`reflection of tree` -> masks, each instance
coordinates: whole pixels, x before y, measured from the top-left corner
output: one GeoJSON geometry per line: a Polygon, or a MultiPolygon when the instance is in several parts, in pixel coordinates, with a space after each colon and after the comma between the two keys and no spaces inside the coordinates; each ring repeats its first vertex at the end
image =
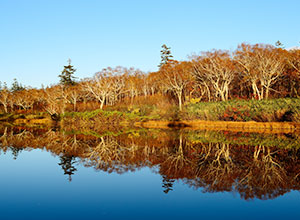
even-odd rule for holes
{"type": "Polygon", "coordinates": [[[20,153],[22,152],[23,148],[11,147],[12,155],[13,155],[13,159],[16,160],[20,153]]]}
{"type": "Polygon", "coordinates": [[[285,193],[291,189],[299,189],[299,182],[296,181],[298,170],[300,166],[298,157],[294,154],[300,150],[293,151],[286,149],[282,149],[267,147],[261,145],[256,147],[248,146],[242,146],[216,143],[214,144],[209,144],[202,144],[198,150],[199,154],[196,172],[196,176],[185,181],[190,185],[197,188],[204,187],[206,191],[210,192],[223,191],[235,191],[239,192],[242,198],[247,199],[255,198],[264,199],[274,198],[285,193]],[[292,169],[288,167],[293,162],[292,169]]]}
{"type": "MultiPolygon", "coordinates": [[[[44,149],[60,156],[60,165],[70,180],[75,171],[75,158],[86,166],[107,172],[115,172],[120,174],[147,166],[162,176],[162,185],[164,193],[172,191],[175,180],[182,180],[191,187],[204,189],[204,192],[236,191],[245,199],[257,198],[262,199],[274,198],[291,190],[300,190],[300,149],[295,148],[271,147],[269,140],[266,147],[260,139],[253,141],[254,135],[250,135],[252,142],[262,142],[261,144],[246,145],[248,135],[243,133],[243,144],[230,144],[224,139],[219,139],[215,136],[211,138],[210,133],[202,139],[188,139],[184,132],[180,131],[173,133],[161,132],[153,134],[149,132],[141,133],[134,131],[134,133],[126,133],[114,136],[85,135],[73,132],[67,133],[51,130],[24,130],[24,128],[0,128],[0,147],[3,152],[12,149],[16,157],[21,149],[36,148],[44,149]]],[[[292,136],[282,139],[292,146],[296,145],[298,138],[295,143],[292,136]]]]}
{"type": "Polygon", "coordinates": [[[20,153],[21,153],[28,143],[28,138],[32,137],[32,134],[31,133],[27,131],[23,131],[17,134],[14,134],[11,130],[9,133],[7,128],[5,128],[3,133],[1,137],[0,138],[0,146],[3,146],[4,149],[2,150],[7,151],[5,150],[10,149],[12,153],[14,161],[15,160],[16,160],[20,153]],[[13,146],[9,143],[14,142],[13,146]]]}
{"type": "Polygon", "coordinates": [[[175,180],[170,179],[165,175],[163,175],[162,178],[163,178],[162,183],[162,188],[164,189],[163,192],[167,194],[168,194],[168,192],[173,190],[173,184],[175,180]]]}
{"type": "Polygon", "coordinates": [[[115,169],[116,172],[121,172],[122,174],[124,167],[123,169],[124,154],[124,150],[119,144],[114,137],[108,136],[104,136],[106,137],[102,137],[97,140],[97,145],[93,148],[91,150],[87,155],[87,156],[97,169],[105,170],[106,171],[110,170],[110,172],[115,169]]]}
{"type": "Polygon", "coordinates": [[[175,176],[179,174],[177,173],[184,172],[185,167],[190,165],[191,161],[190,160],[187,156],[187,146],[183,137],[182,133],[180,133],[178,139],[179,137],[178,143],[175,142],[175,146],[174,144],[171,148],[171,150],[168,154],[166,159],[162,164],[161,166],[164,167],[168,167],[165,172],[170,176],[175,176]]]}
{"type": "Polygon", "coordinates": [[[72,175],[74,175],[74,172],[77,171],[77,170],[74,165],[76,163],[76,159],[75,157],[71,155],[72,156],[67,155],[64,155],[60,156],[60,163],[57,164],[60,165],[64,171],[64,175],[68,175],[69,176],[68,178],[71,183],[72,180],[72,175]]]}
{"type": "Polygon", "coordinates": [[[238,188],[242,196],[247,199],[248,198],[259,197],[257,198],[266,199],[273,198],[286,192],[286,184],[288,180],[286,172],[279,163],[280,162],[276,160],[275,156],[278,150],[271,152],[271,149],[260,145],[256,146],[253,155],[253,162],[249,164],[249,165],[245,171],[243,178],[239,182],[238,188]]]}
{"type": "Polygon", "coordinates": [[[205,187],[207,191],[213,191],[223,189],[221,190],[229,191],[231,190],[234,179],[230,177],[234,174],[234,164],[230,155],[230,148],[229,144],[220,143],[214,144],[208,143],[210,144],[204,145],[202,143],[197,161],[196,175],[201,178],[205,187]]]}
{"type": "Polygon", "coordinates": [[[58,155],[62,154],[66,154],[70,155],[79,156],[83,155],[89,148],[89,144],[81,140],[79,140],[76,134],[72,134],[68,135],[62,132],[52,131],[54,130],[49,130],[41,136],[36,137],[41,142],[39,143],[44,143],[45,148],[50,150],[54,153],[58,155]]]}
{"type": "Polygon", "coordinates": [[[8,145],[7,138],[7,134],[8,136],[7,132],[8,128],[6,127],[5,126],[3,133],[0,138],[0,146],[3,147],[7,146],[8,145]]]}

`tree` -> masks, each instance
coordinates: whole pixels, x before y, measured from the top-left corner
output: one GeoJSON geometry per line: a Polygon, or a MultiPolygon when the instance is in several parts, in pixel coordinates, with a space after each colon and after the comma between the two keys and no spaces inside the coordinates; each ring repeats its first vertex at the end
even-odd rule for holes
{"type": "Polygon", "coordinates": [[[160,51],[161,55],[161,63],[157,66],[160,67],[161,67],[166,64],[170,61],[172,60],[170,59],[174,57],[171,54],[170,47],[167,47],[164,43],[162,46],[162,50],[160,51]]]}
{"type": "Polygon", "coordinates": [[[235,76],[235,64],[231,59],[230,54],[226,51],[215,51],[203,53],[203,56],[197,57],[193,60],[194,66],[193,74],[196,80],[199,85],[204,85],[208,91],[208,95],[210,96],[210,87],[215,95],[215,97],[219,98],[223,101],[228,100],[229,94],[230,85],[233,80],[235,76]]]}
{"type": "Polygon", "coordinates": [[[272,87],[279,79],[283,75],[284,69],[284,57],[279,53],[281,49],[276,49],[272,47],[267,45],[266,47],[258,51],[257,54],[258,59],[257,60],[257,68],[260,73],[261,73],[259,78],[261,86],[261,96],[267,99],[268,99],[270,91],[271,90],[275,91],[272,87]],[[265,92],[262,90],[265,89],[265,92]]]}
{"type": "Polygon", "coordinates": [[[77,78],[72,75],[76,72],[76,68],[75,70],[74,68],[71,64],[71,59],[68,60],[68,65],[66,66],[64,66],[64,68],[62,72],[59,76],[60,78],[60,83],[64,86],[71,86],[75,85],[75,80],[73,79],[77,78]]]}
{"type": "Polygon", "coordinates": [[[71,87],[67,88],[65,92],[66,92],[67,96],[67,99],[69,103],[73,105],[73,111],[76,111],[77,102],[79,101],[82,96],[82,90],[81,86],[83,85],[79,84],[78,85],[71,87]]]}
{"type": "Polygon", "coordinates": [[[286,84],[289,90],[292,97],[299,97],[300,89],[300,50],[298,49],[294,49],[292,50],[287,50],[285,51],[286,53],[287,69],[289,71],[285,71],[286,79],[286,84]]]}
{"type": "Polygon", "coordinates": [[[164,85],[165,85],[166,89],[170,91],[175,95],[178,100],[179,109],[181,112],[182,108],[182,103],[184,95],[184,92],[190,82],[191,78],[191,63],[189,62],[183,62],[173,61],[171,64],[171,62],[167,64],[162,66],[161,71],[160,69],[162,79],[161,80],[164,85]]]}
{"type": "Polygon", "coordinates": [[[265,45],[259,44],[253,45],[243,44],[238,47],[235,53],[235,61],[239,64],[241,72],[247,82],[251,85],[253,92],[253,97],[256,98],[256,97],[260,100],[268,97],[272,86],[277,82],[282,75],[284,70],[284,64],[283,57],[280,52],[282,49],[274,47],[270,45],[265,45]]]}
{"type": "Polygon", "coordinates": [[[8,107],[11,101],[11,94],[6,85],[6,83],[4,83],[3,87],[0,83],[0,102],[3,106],[5,114],[6,113],[8,113],[8,107]]]}
{"type": "Polygon", "coordinates": [[[284,49],[284,46],[279,40],[275,42],[275,45],[276,47],[284,49]]]}
{"type": "Polygon", "coordinates": [[[23,85],[22,84],[18,82],[16,78],[14,78],[14,82],[12,83],[11,90],[12,92],[21,91],[25,89],[23,85]]]}
{"type": "Polygon", "coordinates": [[[44,96],[45,104],[44,110],[48,112],[52,117],[56,117],[57,116],[62,112],[61,109],[63,105],[62,102],[63,101],[61,97],[61,93],[62,89],[61,90],[60,86],[55,86],[48,88],[44,89],[41,95],[44,96]]]}
{"type": "Polygon", "coordinates": [[[84,87],[85,91],[89,92],[94,98],[100,102],[100,109],[102,109],[105,103],[107,98],[110,94],[112,90],[113,80],[112,82],[112,77],[111,73],[107,73],[106,69],[103,69],[102,71],[95,74],[94,79],[86,81],[84,84],[84,87]]]}
{"type": "Polygon", "coordinates": [[[42,95],[38,93],[35,89],[25,89],[21,91],[14,92],[13,97],[14,104],[20,108],[25,110],[29,110],[29,109],[33,110],[34,103],[36,102],[38,96],[42,95]]]}
{"type": "Polygon", "coordinates": [[[137,69],[131,68],[125,72],[126,84],[125,83],[126,91],[129,98],[130,96],[132,106],[134,98],[142,94],[142,92],[144,89],[143,87],[147,86],[145,85],[143,79],[143,72],[137,69]]]}
{"type": "Polygon", "coordinates": [[[110,88],[110,92],[108,94],[107,98],[106,103],[112,105],[119,101],[122,97],[124,97],[126,92],[125,89],[126,80],[127,76],[131,74],[136,71],[132,68],[128,68],[130,69],[120,66],[118,66],[114,68],[108,67],[107,68],[102,70],[102,73],[105,73],[110,78],[110,82],[109,82],[111,86],[110,88]]]}

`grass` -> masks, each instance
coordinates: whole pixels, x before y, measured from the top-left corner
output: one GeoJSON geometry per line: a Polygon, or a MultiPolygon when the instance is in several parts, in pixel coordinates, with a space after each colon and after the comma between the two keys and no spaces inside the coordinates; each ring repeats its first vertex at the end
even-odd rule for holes
{"type": "Polygon", "coordinates": [[[281,99],[259,100],[233,100],[222,102],[213,102],[189,104],[185,106],[183,113],[183,119],[190,120],[195,119],[217,121],[215,120],[228,121],[249,121],[268,122],[289,121],[300,122],[300,99],[292,98],[279,98],[281,99]]]}
{"type": "MultiPolygon", "coordinates": [[[[129,109],[121,111],[112,109],[113,108],[108,108],[105,110],[100,110],[100,109],[92,111],[80,112],[67,112],[61,115],[61,117],[65,119],[72,118],[76,118],[84,120],[96,119],[102,118],[100,119],[106,120],[111,119],[109,120],[126,121],[139,121],[150,120],[159,119],[159,115],[152,114],[152,111],[146,111],[143,109],[136,107],[134,107],[129,109]]],[[[147,109],[150,106],[146,106],[147,109]]]]}
{"type": "MultiPolygon", "coordinates": [[[[178,106],[163,100],[160,102],[157,98],[157,103],[148,103],[143,99],[143,103],[132,105],[124,105],[108,106],[101,110],[99,109],[90,111],[78,112],[67,112],[59,116],[66,122],[71,123],[81,121],[85,122],[85,126],[98,124],[132,124],[138,121],[161,120],[169,121],[192,120],[223,121],[246,121],[269,122],[280,122],[287,121],[300,122],[300,99],[294,98],[278,98],[280,99],[258,100],[238,100],[238,99],[222,102],[191,102],[185,104],[183,111],[179,111],[178,106]]],[[[5,114],[0,114],[0,121],[13,121],[17,119],[40,119],[50,116],[46,113],[41,112],[36,114],[15,114],[11,113],[5,114]]]]}
{"type": "Polygon", "coordinates": [[[62,117],[60,118],[75,118],[88,119],[92,118],[98,115],[101,111],[100,109],[92,111],[78,112],[66,112],[60,116],[62,117]]]}
{"type": "Polygon", "coordinates": [[[104,110],[98,110],[83,112],[67,112],[61,116],[66,120],[75,119],[88,121],[93,120],[99,123],[107,123],[116,124],[124,122],[131,124],[138,121],[161,120],[173,121],[186,120],[228,121],[246,121],[269,122],[280,122],[287,121],[300,122],[300,99],[292,98],[279,98],[281,99],[259,100],[233,100],[222,102],[211,102],[189,103],[185,105],[183,111],[179,111],[178,107],[174,105],[163,106],[157,105],[149,105],[145,104],[141,105],[135,105],[128,107],[122,106],[108,107],[104,110]]]}

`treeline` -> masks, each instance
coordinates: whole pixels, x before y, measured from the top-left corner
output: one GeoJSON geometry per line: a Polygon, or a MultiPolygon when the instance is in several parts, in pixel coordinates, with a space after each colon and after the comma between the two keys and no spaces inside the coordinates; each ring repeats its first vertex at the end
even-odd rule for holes
{"type": "Polygon", "coordinates": [[[113,68],[108,67],[96,73],[93,77],[79,80],[75,82],[73,74],[75,70],[70,61],[60,76],[61,80],[59,84],[39,89],[27,88],[15,82],[11,89],[4,84],[0,88],[0,107],[3,112],[10,112],[18,110],[27,111],[46,111],[51,114],[69,111],[82,111],[111,106],[122,103],[133,104],[138,100],[143,99],[145,104],[160,104],[165,100],[176,102],[181,110],[184,103],[194,100],[201,101],[225,101],[231,99],[261,99],[289,97],[299,97],[300,89],[300,50],[288,50],[270,45],[260,44],[253,45],[247,44],[242,44],[234,51],[214,50],[191,56],[188,61],[177,61],[172,58],[170,48],[163,45],[161,53],[162,61],[157,72],[146,73],[134,68],[117,67],[113,68]]]}

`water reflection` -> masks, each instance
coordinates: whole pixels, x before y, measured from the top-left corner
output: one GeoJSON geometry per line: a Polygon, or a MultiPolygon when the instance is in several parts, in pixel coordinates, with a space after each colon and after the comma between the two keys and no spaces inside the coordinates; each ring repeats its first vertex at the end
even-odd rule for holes
{"type": "Polygon", "coordinates": [[[50,129],[30,129],[1,127],[0,132],[0,153],[11,152],[16,160],[23,149],[44,149],[58,156],[60,160],[59,164],[70,182],[76,173],[76,164],[80,163],[87,167],[92,167],[97,170],[101,170],[109,173],[113,172],[121,174],[130,171],[134,171],[146,166],[151,168],[162,176],[162,192],[171,194],[175,180],[180,180],[189,186],[207,192],[238,192],[243,199],[257,198],[262,199],[273,199],[290,191],[300,189],[300,138],[298,134],[261,134],[195,131],[130,130],[125,132],[111,133],[97,133],[90,131],[57,131],[50,129]]]}
{"type": "Polygon", "coordinates": [[[76,163],[76,159],[73,155],[69,156],[71,155],[64,155],[60,156],[60,163],[58,163],[62,168],[64,172],[64,175],[68,175],[68,179],[71,183],[72,179],[72,175],[74,175],[74,172],[77,171],[77,170],[74,165],[76,163]]]}

